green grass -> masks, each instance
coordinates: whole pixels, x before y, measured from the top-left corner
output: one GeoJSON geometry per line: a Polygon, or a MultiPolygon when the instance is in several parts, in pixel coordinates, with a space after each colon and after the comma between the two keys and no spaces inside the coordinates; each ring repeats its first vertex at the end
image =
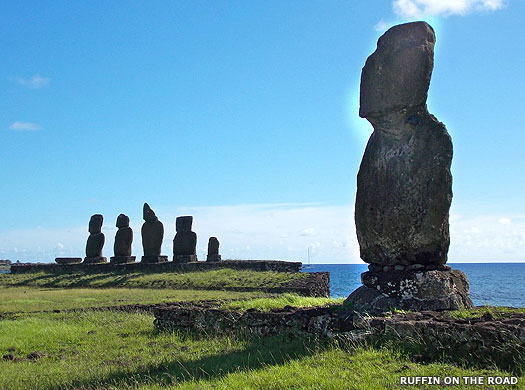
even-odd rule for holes
{"type": "Polygon", "coordinates": [[[256,298],[249,300],[236,301],[224,303],[222,306],[223,308],[240,310],[257,309],[263,311],[270,311],[271,309],[282,308],[286,306],[299,307],[303,307],[326,306],[338,304],[342,304],[345,298],[332,299],[334,298],[310,297],[305,297],[294,294],[286,293],[276,297],[270,297],[256,298]]]}
{"type": "Polygon", "coordinates": [[[82,308],[137,304],[150,304],[154,303],[208,300],[247,300],[259,297],[265,294],[254,292],[206,291],[159,289],[137,289],[119,288],[97,289],[43,289],[28,287],[14,287],[8,288],[0,287],[0,313],[11,312],[25,312],[58,310],[82,308]]]}
{"type": "MultiPolygon", "coordinates": [[[[235,336],[200,336],[185,332],[156,332],[153,326],[153,317],[147,314],[115,312],[83,312],[79,313],[45,313],[26,315],[13,320],[0,320],[0,355],[11,353],[15,361],[0,360],[0,389],[58,389],[300,389],[395,389],[401,375],[474,376],[505,374],[494,370],[478,370],[461,368],[448,364],[418,364],[392,349],[379,349],[363,346],[357,348],[343,344],[329,343],[283,335],[270,338],[242,338],[235,336]],[[39,359],[28,359],[31,354],[39,359]]],[[[449,389],[488,389],[482,386],[446,388],[449,389]]],[[[432,387],[410,386],[415,389],[432,387]]],[[[499,386],[501,390],[513,387],[499,386]]]]}
{"type": "Polygon", "coordinates": [[[503,318],[513,313],[525,313],[525,308],[494,307],[492,306],[484,306],[482,307],[478,307],[473,309],[457,310],[450,313],[451,316],[458,319],[466,319],[479,318],[487,314],[491,316],[496,319],[499,318],[503,318]]]}
{"type": "Polygon", "coordinates": [[[87,274],[82,273],[57,275],[44,273],[24,274],[0,274],[0,286],[8,287],[25,286],[53,288],[106,288],[115,287],[138,288],[187,289],[229,289],[242,288],[255,289],[279,287],[294,280],[306,278],[307,274],[303,273],[265,272],[225,269],[200,272],[174,273],[121,273],[87,274]]]}

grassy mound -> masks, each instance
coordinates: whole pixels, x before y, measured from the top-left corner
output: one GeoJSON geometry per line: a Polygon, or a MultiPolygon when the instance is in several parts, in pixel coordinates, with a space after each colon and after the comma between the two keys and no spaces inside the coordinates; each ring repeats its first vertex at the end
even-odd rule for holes
{"type": "Polygon", "coordinates": [[[110,288],[117,287],[150,289],[151,288],[174,289],[251,289],[277,288],[297,280],[305,279],[309,274],[302,273],[264,272],[225,269],[208,271],[181,273],[119,273],[87,274],[83,273],[58,275],[45,273],[23,274],[0,274],[0,286],[9,287],[26,286],[52,288],[110,288]]]}

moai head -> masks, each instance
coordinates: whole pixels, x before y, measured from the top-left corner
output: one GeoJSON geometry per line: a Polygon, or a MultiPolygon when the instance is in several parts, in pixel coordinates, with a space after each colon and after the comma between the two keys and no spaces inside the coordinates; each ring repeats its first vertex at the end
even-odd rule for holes
{"type": "Polygon", "coordinates": [[[90,234],[94,234],[101,233],[101,230],[103,222],[103,216],[100,214],[96,214],[91,216],[89,224],[89,229],[88,229],[90,234]]]}
{"type": "Polygon", "coordinates": [[[182,216],[176,218],[176,231],[179,232],[187,232],[191,231],[192,227],[193,217],[191,216],[182,216]]]}
{"type": "Polygon", "coordinates": [[[123,214],[121,214],[117,217],[116,226],[118,228],[128,227],[130,222],[129,217],[123,214]]]}
{"type": "Polygon", "coordinates": [[[390,112],[425,104],[433,67],[433,58],[435,39],[435,35],[431,26],[424,22],[414,22],[395,26],[389,29],[378,41],[376,51],[368,58],[362,71],[360,91],[360,105],[359,116],[370,120],[390,112]]]}
{"type": "Polygon", "coordinates": [[[146,221],[153,221],[157,220],[157,217],[154,212],[147,203],[144,203],[143,210],[143,219],[146,221]]]}

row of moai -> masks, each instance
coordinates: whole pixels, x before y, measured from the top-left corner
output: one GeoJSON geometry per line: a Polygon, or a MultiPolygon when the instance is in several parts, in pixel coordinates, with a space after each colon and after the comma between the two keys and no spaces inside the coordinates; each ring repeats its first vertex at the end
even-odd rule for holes
{"type": "MultiPolygon", "coordinates": [[[[143,215],[144,223],[141,230],[143,253],[141,263],[161,263],[169,261],[167,256],[161,254],[161,248],[164,236],[164,226],[146,202],[143,208],[143,215]]],[[[197,235],[192,230],[193,216],[182,216],[176,218],[176,234],[173,241],[173,263],[190,263],[198,261],[196,253],[197,235]]],[[[120,214],[117,219],[116,224],[117,230],[114,243],[114,255],[110,259],[110,263],[117,264],[135,263],[136,257],[131,255],[132,251],[133,233],[128,215],[120,214]]],[[[102,254],[106,236],[102,233],[103,218],[102,214],[96,214],[91,217],[89,224],[89,235],[86,246],[86,255],[83,264],[94,264],[107,263],[107,259],[102,254]]],[[[217,262],[221,260],[219,252],[219,240],[215,237],[210,237],[208,244],[207,262],[217,262]]],[[[68,258],[56,258],[58,263],[67,263],[68,258]]],[[[75,258],[69,258],[73,263],[75,258]]]]}

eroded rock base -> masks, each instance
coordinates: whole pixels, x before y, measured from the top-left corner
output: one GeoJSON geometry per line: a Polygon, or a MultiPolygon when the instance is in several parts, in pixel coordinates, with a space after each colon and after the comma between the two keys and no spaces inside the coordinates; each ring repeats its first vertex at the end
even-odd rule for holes
{"type": "Polygon", "coordinates": [[[107,263],[107,258],[102,256],[98,256],[94,257],[85,257],[83,263],[84,264],[102,264],[107,263]]]}
{"type": "Polygon", "coordinates": [[[362,286],[356,290],[346,299],[345,304],[357,311],[372,313],[379,313],[397,309],[418,311],[427,310],[441,311],[446,310],[455,310],[474,307],[469,295],[469,281],[463,272],[456,270],[434,270],[432,271],[401,271],[379,272],[366,272],[361,275],[362,286]]]}
{"type": "Polygon", "coordinates": [[[110,258],[110,263],[113,264],[123,264],[134,263],[136,260],[136,256],[114,256],[110,258]]]}

